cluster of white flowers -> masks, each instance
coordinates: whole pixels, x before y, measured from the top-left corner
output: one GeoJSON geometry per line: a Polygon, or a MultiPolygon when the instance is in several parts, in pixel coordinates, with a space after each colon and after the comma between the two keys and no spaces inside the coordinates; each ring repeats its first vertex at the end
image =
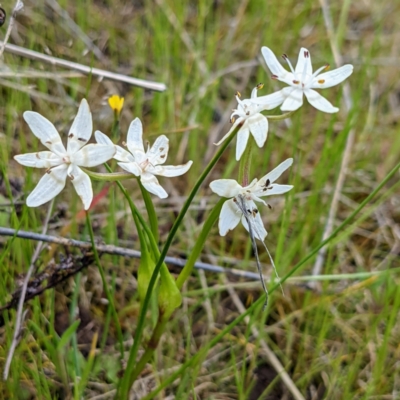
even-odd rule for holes
{"type": "MultiPolygon", "coordinates": [[[[268,131],[268,119],[261,112],[275,108],[281,104],[281,111],[295,111],[303,105],[303,93],[313,107],[323,112],[334,113],[339,110],[313,89],[323,89],[337,85],[350,76],[353,71],[353,65],[345,65],[337,69],[320,74],[324,70],[328,69],[329,65],[325,65],[313,73],[310,53],[306,48],[300,48],[297,65],[294,70],[288,56],[282,55],[289,65],[290,73],[283,68],[272,51],[265,46],[261,50],[266,63],[272,74],[272,78],[279,80],[290,86],[276,92],[265,96],[257,97],[257,90],[263,87],[260,83],[252,91],[250,99],[241,100],[237,92],[238,108],[234,110],[231,116],[232,128],[216,145],[220,144],[239,126],[236,148],[236,159],[239,160],[247,147],[250,131],[260,149],[266,142],[268,131]]],[[[211,189],[219,196],[229,198],[224,204],[220,214],[219,225],[220,235],[225,236],[228,231],[236,227],[240,220],[247,230],[249,229],[247,220],[253,222],[254,236],[263,242],[267,234],[254,201],[266,203],[259,197],[263,196],[286,193],[294,186],[272,184],[284,171],[292,165],[293,159],[289,158],[282,163],[270,173],[259,180],[255,179],[250,185],[243,187],[235,181],[227,179],[217,180],[210,184],[211,189]],[[243,215],[243,211],[239,201],[243,201],[247,215],[243,215]]]]}
{"type": "Polygon", "coordinates": [[[137,117],[130,125],[127,138],[127,146],[130,152],[116,145],[105,135],[99,131],[95,132],[97,144],[86,144],[92,135],[92,118],[87,101],[83,99],[68,135],[68,144],[66,150],[56,129],[52,123],[38,113],[29,111],[24,113],[24,118],[33,132],[50,151],[45,151],[20,155],[13,157],[22,165],[39,168],[47,168],[46,173],[28,197],[26,202],[29,207],[36,207],[42,205],[58,195],[65,186],[68,175],[82,201],[86,211],[90,207],[93,197],[92,185],[89,176],[78,167],[94,167],[100,165],[113,158],[119,161],[119,165],[125,170],[140,178],[142,184],[150,192],[164,198],[168,196],[166,192],[160,185],[155,175],[170,177],[182,175],[191,167],[192,161],[180,166],[163,166],[169,150],[168,139],[163,135],[158,138],[152,147],[145,153],[142,138],[142,123],[137,117]]]}
{"type": "MultiPolygon", "coordinates": [[[[59,134],[53,124],[36,112],[26,111],[24,117],[34,135],[50,150],[15,156],[16,160],[22,165],[39,168],[46,168],[46,172],[36,187],[27,198],[27,205],[31,207],[40,206],[55,197],[65,186],[66,178],[69,177],[83,203],[85,211],[89,209],[93,198],[92,184],[88,175],[79,167],[94,167],[100,165],[113,158],[117,160],[120,167],[139,178],[145,189],[161,198],[169,196],[155,176],[175,177],[186,173],[192,165],[192,160],[180,166],[165,166],[169,145],[168,137],[162,135],[145,151],[142,137],[143,129],[141,121],[137,118],[131,122],[127,136],[126,145],[129,151],[113,143],[106,135],[99,131],[95,132],[96,144],[87,144],[92,134],[92,118],[87,101],[83,99],[68,135],[67,150],[63,145],[59,134]]],[[[301,48],[295,70],[292,66],[287,56],[283,56],[290,68],[290,72],[284,69],[270,49],[264,46],[261,51],[274,79],[280,80],[289,86],[277,92],[257,98],[257,91],[264,86],[260,84],[253,89],[250,99],[241,100],[239,92],[236,96],[238,106],[231,115],[232,128],[217,144],[221,144],[238,127],[236,153],[236,159],[240,160],[246,148],[251,133],[257,145],[261,148],[267,140],[268,128],[268,119],[260,112],[281,106],[281,111],[295,111],[303,104],[303,93],[316,109],[329,113],[333,113],[339,110],[313,89],[327,88],[338,84],[351,75],[353,68],[350,64],[332,71],[321,73],[328,65],[323,66],[313,73],[310,54],[307,49],[301,48]]],[[[219,232],[223,236],[238,225],[239,221],[249,230],[248,221],[252,223],[254,236],[263,242],[267,234],[254,201],[266,204],[260,197],[285,193],[294,186],[274,184],[275,180],[292,165],[294,159],[290,158],[259,180],[255,179],[249,184],[245,183],[243,188],[236,180],[226,179],[214,180],[210,185],[211,190],[220,196],[228,199],[222,207],[219,222],[219,232]]],[[[122,107],[123,99],[109,99],[119,114],[122,107]]]]}

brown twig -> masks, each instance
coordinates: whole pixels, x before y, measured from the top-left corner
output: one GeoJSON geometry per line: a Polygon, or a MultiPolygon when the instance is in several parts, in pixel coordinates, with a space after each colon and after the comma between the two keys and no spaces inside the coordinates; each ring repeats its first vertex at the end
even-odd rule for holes
{"type": "Polygon", "coordinates": [[[22,9],[24,5],[22,1],[18,0],[17,0],[11,15],[7,30],[3,41],[1,45],[0,52],[0,57],[1,57],[4,51],[6,45],[9,39],[12,29],[14,25],[17,13],[22,9]]]}

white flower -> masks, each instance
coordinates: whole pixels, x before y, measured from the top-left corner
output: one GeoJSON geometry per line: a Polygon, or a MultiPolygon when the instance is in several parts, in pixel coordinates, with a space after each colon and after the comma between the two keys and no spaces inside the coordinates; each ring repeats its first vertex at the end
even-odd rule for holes
{"type": "MultiPolygon", "coordinates": [[[[127,136],[127,145],[129,152],[117,145],[117,151],[114,158],[119,161],[118,165],[128,172],[140,177],[141,182],[146,190],[162,198],[168,197],[167,193],[160,185],[155,175],[159,175],[169,177],[174,177],[179,176],[187,172],[192,165],[192,161],[188,161],[186,164],[177,166],[163,166],[166,160],[169,148],[169,141],[167,137],[163,135],[157,138],[154,144],[145,152],[142,139],[143,131],[142,123],[139,118],[135,118],[130,125],[127,136]]],[[[107,144],[112,144],[111,140],[105,135],[99,131],[95,131],[95,136],[98,143],[107,144]]]]}
{"type": "Polygon", "coordinates": [[[239,160],[245,150],[249,137],[250,131],[253,136],[258,146],[261,148],[264,144],[267,138],[268,130],[268,121],[266,117],[260,113],[260,111],[273,109],[282,103],[282,96],[279,92],[269,95],[261,97],[263,101],[262,105],[257,104],[257,90],[263,87],[260,83],[253,89],[251,95],[251,99],[247,99],[241,100],[238,93],[236,97],[238,104],[238,108],[234,110],[231,116],[231,122],[235,121],[229,132],[215,145],[220,145],[231,133],[239,124],[242,124],[237,134],[236,160],[239,160]]]}
{"type": "Polygon", "coordinates": [[[256,238],[263,241],[267,235],[266,231],[256,205],[254,201],[260,202],[267,205],[260,197],[286,193],[294,187],[291,185],[284,185],[274,184],[275,180],[279,178],[282,173],[292,165],[294,159],[290,158],[283,162],[272,171],[259,180],[255,179],[248,186],[243,187],[234,180],[230,179],[224,179],[216,180],[210,183],[210,187],[212,191],[222,197],[230,198],[223,204],[219,219],[219,232],[221,236],[225,236],[229,230],[235,229],[241,219],[245,228],[249,231],[248,223],[238,204],[243,199],[244,199],[247,216],[253,223],[252,227],[256,238]]]}
{"type": "MultiPolygon", "coordinates": [[[[281,93],[281,111],[294,111],[301,107],[303,103],[303,93],[307,98],[309,103],[319,110],[328,113],[336,113],[339,109],[335,107],[326,99],[313,89],[322,89],[331,87],[340,83],[352,74],[353,70],[353,66],[348,64],[334,70],[320,74],[323,70],[327,69],[330,65],[325,65],[313,73],[312,69],[310,52],[306,49],[301,47],[297,64],[294,70],[291,63],[286,55],[282,56],[287,62],[291,71],[289,72],[283,68],[272,51],[266,47],[262,47],[262,54],[272,74],[272,78],[286,83],[290,86],[276,93],[281,93]]],[[[257,98],[257,104],[262,104],[269,101],[268,96],[257,98]]]]}
{"type": "Polygon", "coordinates": [[[67,176],[70,178],[78,194],[82,199],[85,210],[89,209],[93,196],[92,186],[89,176],[78,167],[93,167],[101,164],[112,158],[116,151],[115,145],[91,144],[85,145],[91,137],[92,131],[92,118],[87,101],[83,99],[68,135],[68,142],[66,150],[56,129],[52,123],[36,112],[26,111],[23,116],[33,133],[50,151],[44,151],[18,155],[13,158],[22,165],[39,168],[47,168],[46,172],[37,185],[27,198],[26,203],[29,207],[40,206],[55,197],[65,186],[67,176]]]}

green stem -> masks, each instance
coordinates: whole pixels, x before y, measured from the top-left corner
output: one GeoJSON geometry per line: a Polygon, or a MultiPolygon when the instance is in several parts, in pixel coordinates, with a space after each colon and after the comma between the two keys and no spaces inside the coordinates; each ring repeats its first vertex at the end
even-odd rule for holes
{"type": "Polygon", "coordinates": [[[195,264],[201,252],[208,237],[209,233],[215,222],[218,219],[223,203],[227,200],[223,198],[214,206],[212,211],[208,217],[197,240],[185,265],[178,277],[176,282],[178,289],[181,289],[184,283],[188,278],[191,274],[195,264]]]}
{"type": "MultiPolygon", "coordinates": [[[[192,251],[183,269],[177,279],[176,284],[179,290],[181,289],[184,283],[191,274],[195,263],[197,260],[201,252],[208,237],[208,235],[216,220],[218,219],[222,206],[226,199],[220,199],[207,219],[192,251]]],[[[158,343],[164,331],[168,318],[160,318],[157,323],[149,343],[144,353],[138,362],[132,374],[133,381],[136,379],[142,370],[149,361],[157,348],[158,343]]]]}
{"type": "Polygon", "coordinates": [[[141,190],[142,196],[145,203],[150,223],[151,231],[153,235],[155,242],[158,243],[159,241],[159,237],[158,220],[153,203],[151,197],[149,193],[143,186],[140,181],[140,179],[138,179],[139,186],[141,190]]]}
{"type": "Polygon", "coordinates": [[[100,273],[102,281],[104,291],[112,311],[112,313],[117,332],[118,339],[120,347],[121,359],[122,360],[124,356],[124,352],[122,332],[118,317],[114,303],[114,299],[110,292],[106,279],[104,270],[100,262],[100,259],[96,247],[95,243],[93,230],[90,219],[89,213],[90,212],[86,211],[86,220],[92,245],[93,252],[96,264],[100,273]]]}
{"type": "Polygon", "coordinates": [[[253,146],[253,141],[254,141],[252,137],[250,137],[244,153],[240,160],[239,171],[239,175],[238,180],[239,184],[243,187],[248,186],[248,185],[250,181],[249,177],[250,173],[251,158],[253,146]]]}
{"type": "Polygon", "coordinates": [[[150,301],[151,293],[156,282],[157,276],[178,229],[188,209],[201,185],[215,165],[240,128],[239,124],[223,143],[198,179],[183,206],[182,209],[174,223],[167,238],[166,242],[156,265],[151,279],[149,285],[149,289],[146,295],[140,314],[132,348],[131,348],[126,370],[122,378],[118,398],[124,399],[128,397],[129,390],[133,383],[133,374],[135,362],[141,339],[144,327],[146,312],[150,301]]]}
{"type": "Polygon", "coordinates": [[[80,168],[88,175],[92,178],[96,180],[107,181],[117,181],[129,179],[137,178],[136,176],[130,173],[125,172],[105,173],[97,173],[82,167],[80,168]]]}
{"type": "Polygon", "coordinates": [[[297,110],[294,110],[281,115],[274,115],[266,116],[268,120],[273,120],[277,121],[286,119],[291,117],[297,110]]]}
{"type": "MultiPolygon", "coordinates": [[[[182,376],[183,372],[190,366],[199,362],[211,348],[215,346],[221,339],[248,316],[264,303],[264,298],[262,295],[256,302],[251,305],[248,309],[218,334],[192,358],[185,363],[162,383],[158,388],[143,398],[143,400],[148,400],[152,399],[162,390],[180,376],[182,376]]],[[[314,256],[318,253],[318,251],[332,240],[345,226],[351,222],[354,218],[375,196],[382,188],[394,175],[400,169],[400,163],[398,163],[375,189],[364,200],[333,232],[328,238],[323,241],[315,248],[308,255],[295,265],[293,269],[283,277],[279,283],[269,290],[269,294],[273,292],[292,275],[296,272],[314,256]]]]}
{"type": "Polygon", "coordinates": [[[167,318],[163,318],[158,320],[156,327],[155,327],[151,338],[145,351],[140,359],[136,365],[135,369],[132,373],[132,381],[134,382],[137,378],[146,365],[151,359],[157,347],[163,333],[168,320],[167,318]]]}

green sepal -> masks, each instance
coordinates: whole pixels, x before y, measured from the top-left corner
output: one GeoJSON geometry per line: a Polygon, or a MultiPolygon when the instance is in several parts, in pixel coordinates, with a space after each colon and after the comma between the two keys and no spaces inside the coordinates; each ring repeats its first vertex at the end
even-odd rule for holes
{"type": "Polygon", "coordinates": [[[182,296],[176,284],[175,279],[171,275],[167,267],[163,263],[160,269],[161,282],[159,288],[158,301],[160,316],[158,317],[162,320],[169,319],[174,310],[180,306],[182,302],[182,296]]]}
{"type": "Polygon", "coordinates": [[[141,304],[146,296],[149,285],[150,280],[155,267],[155,263],[151,257],[146,245],[141,248],[141,255],[138,272],[138,291],[141,304]]]}

